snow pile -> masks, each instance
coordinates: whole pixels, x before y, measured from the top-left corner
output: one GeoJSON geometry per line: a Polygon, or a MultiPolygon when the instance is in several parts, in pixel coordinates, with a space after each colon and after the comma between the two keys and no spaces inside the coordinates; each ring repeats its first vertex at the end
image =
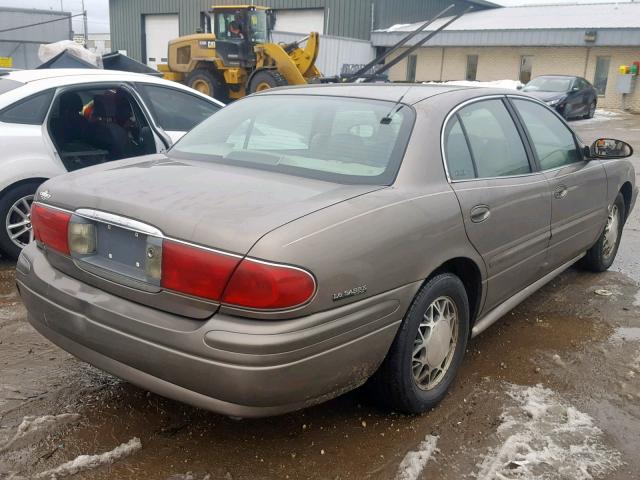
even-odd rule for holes
{"type": "Polygon", "coordinates": [[[502,423],[498,429],[498,436],[504,440],[503,445],[489,453],[480,464],[480,471],[477,476],[478,480],[511,479],[558,479],[589,480],[603,476],[613,471],[621,465],[620,453],[604,446],[601,440],[603,433],[594,423],[590,416],[577,410],[563,401],[556,393],[539,385],[533,387],[511,386],[508,394],[517,403],[504,411],[501,417],[502,423]]]}
{"type": "Polygon", "coordinates": [[[434,452],[436,451],[436,445],[439,437],[430,435],[427,435],[423,441],[418,446],[418,450],[408,452],[399,466],[396,476],[396,480],[416,480],[419,476],[434,452]]]}
{"type": "Polygon", "coordinates": [[[454,85],[459,86],[479,87],[488,88],[499,88],[512,90],[516,90],[524,85],[524,84],[519,81],[515,80],[505,79],[501,80],[480,82],[482,81],[465,81],[461,80],[441,82],[424,82],[424,84],[454,85]]]}
{"type": "Polygon", "coordinates": [[[69,462],[63,464],[53,469],[42,472],[36,475],[35,478],[40,479],[56,479],[62,477],[73,475],[77,473],[104,465],[113,463],[138,451],[142,448],[141,441],[136,436],[128,442],[124,443],[112,450],[98,455],[82,455],[69,462]]]}
{"type": "Polygon", "coordinates": [[[62,415],[51,416],[51,415],[39,417],[24,417],[22,422],[19,426],[16,433],[12,439],[0,447],[0,453],[12,448],[19,448],[33,441],[39,436],[41,437],[61,426],[77,423],[80,418],[80,414],[60,414],[62,415]]]}

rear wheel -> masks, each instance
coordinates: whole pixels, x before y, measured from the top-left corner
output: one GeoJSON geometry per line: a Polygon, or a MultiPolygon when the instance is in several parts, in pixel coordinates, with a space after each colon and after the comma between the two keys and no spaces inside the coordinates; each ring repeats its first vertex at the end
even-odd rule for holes
{"type": "Polygon", "coordinates": [[[204,68],[200,68],[191,72],[186,78],[186,85],[204,94],[226,103],[228,95],[226,88],[219,79],[215,73],[208,69],[204,68]]]}
{"type": "Polygon", "coordinates": [[[391,348],[382,365],[370,381],[370,387],[379,402],[392,409],[411,414],[422,413],[436,406],[445,396],[461,364],[469,334],[469,311],[467,294],[463,284],[456,275],[445,273],[433,277],[421,288],[401,325],[391,348]]]}
{"type": "Polygon", "coordinates": [[[15,186],[6,191],[0,199],[0,227],[0,251],[9,258],[15,260],[19,256],[20,252],[33,238],[31,222],[31,206],[33,202],[35,192],[40,183],[26,183],[15,186]]]}
{"type": "Polygon", "coordinates": [[[622,194],[618,193],[615,201],[609,208],[607,222],[603,231],[597,242],[588,250],[581,263],[583,267],[595,272],[602,272],[608,269],[614,261],[618,250],[626,216],[626,208],[622,194]]]}
{"type": "Polygon", "coordinates": [[[263,91],[272,88],[289,85],[287,81],[280,73],[275,70],[262,70],[255,73],[251,79],[249,86],[249,93],[253,93],[263,91]]]}

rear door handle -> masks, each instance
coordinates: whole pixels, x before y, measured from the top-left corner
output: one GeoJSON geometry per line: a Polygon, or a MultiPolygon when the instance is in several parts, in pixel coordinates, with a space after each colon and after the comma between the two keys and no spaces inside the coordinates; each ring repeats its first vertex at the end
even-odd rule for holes
{"type": "Polygon", "coordinates": [[[557,199],[562,199],[566,197],[568,193],[568,188],[564,185],[559,185],[554,191],[554,197],[557,199]]]}
{"type": "Polygon", "coordinates": [[[490,210],[489,206],[485,205],[477,205],[472,208],[470,212],[470,218],[473,223],[480,223],[486,221],[490,216],[490,210]]]}

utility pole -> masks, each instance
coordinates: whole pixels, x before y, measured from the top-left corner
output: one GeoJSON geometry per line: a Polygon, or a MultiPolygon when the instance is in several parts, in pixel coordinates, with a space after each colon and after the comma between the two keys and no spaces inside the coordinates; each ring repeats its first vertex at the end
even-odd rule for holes
{"type": "Polygon", "coordinates": [[[84,0],[82,0],[83,23],[84,41],[84,47],[87,48],[88,44],[88,23],[87,12],[85,8],[84,0]]]}

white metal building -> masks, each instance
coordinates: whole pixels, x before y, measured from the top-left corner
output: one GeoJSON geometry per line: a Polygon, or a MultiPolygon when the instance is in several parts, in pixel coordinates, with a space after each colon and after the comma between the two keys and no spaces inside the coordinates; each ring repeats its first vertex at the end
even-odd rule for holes
{"type": "Polygon", "coordinates": [[[73,38],[71,16],[69,12],[47,10],[9,8],[0,7],[0,58],[11,60],[3,60],[15,68],[33,68],[40,64],[37,53],[40,45],[73,38]],[[37,24],[26,28],[22,28],[23,26],[37,24]]]}

